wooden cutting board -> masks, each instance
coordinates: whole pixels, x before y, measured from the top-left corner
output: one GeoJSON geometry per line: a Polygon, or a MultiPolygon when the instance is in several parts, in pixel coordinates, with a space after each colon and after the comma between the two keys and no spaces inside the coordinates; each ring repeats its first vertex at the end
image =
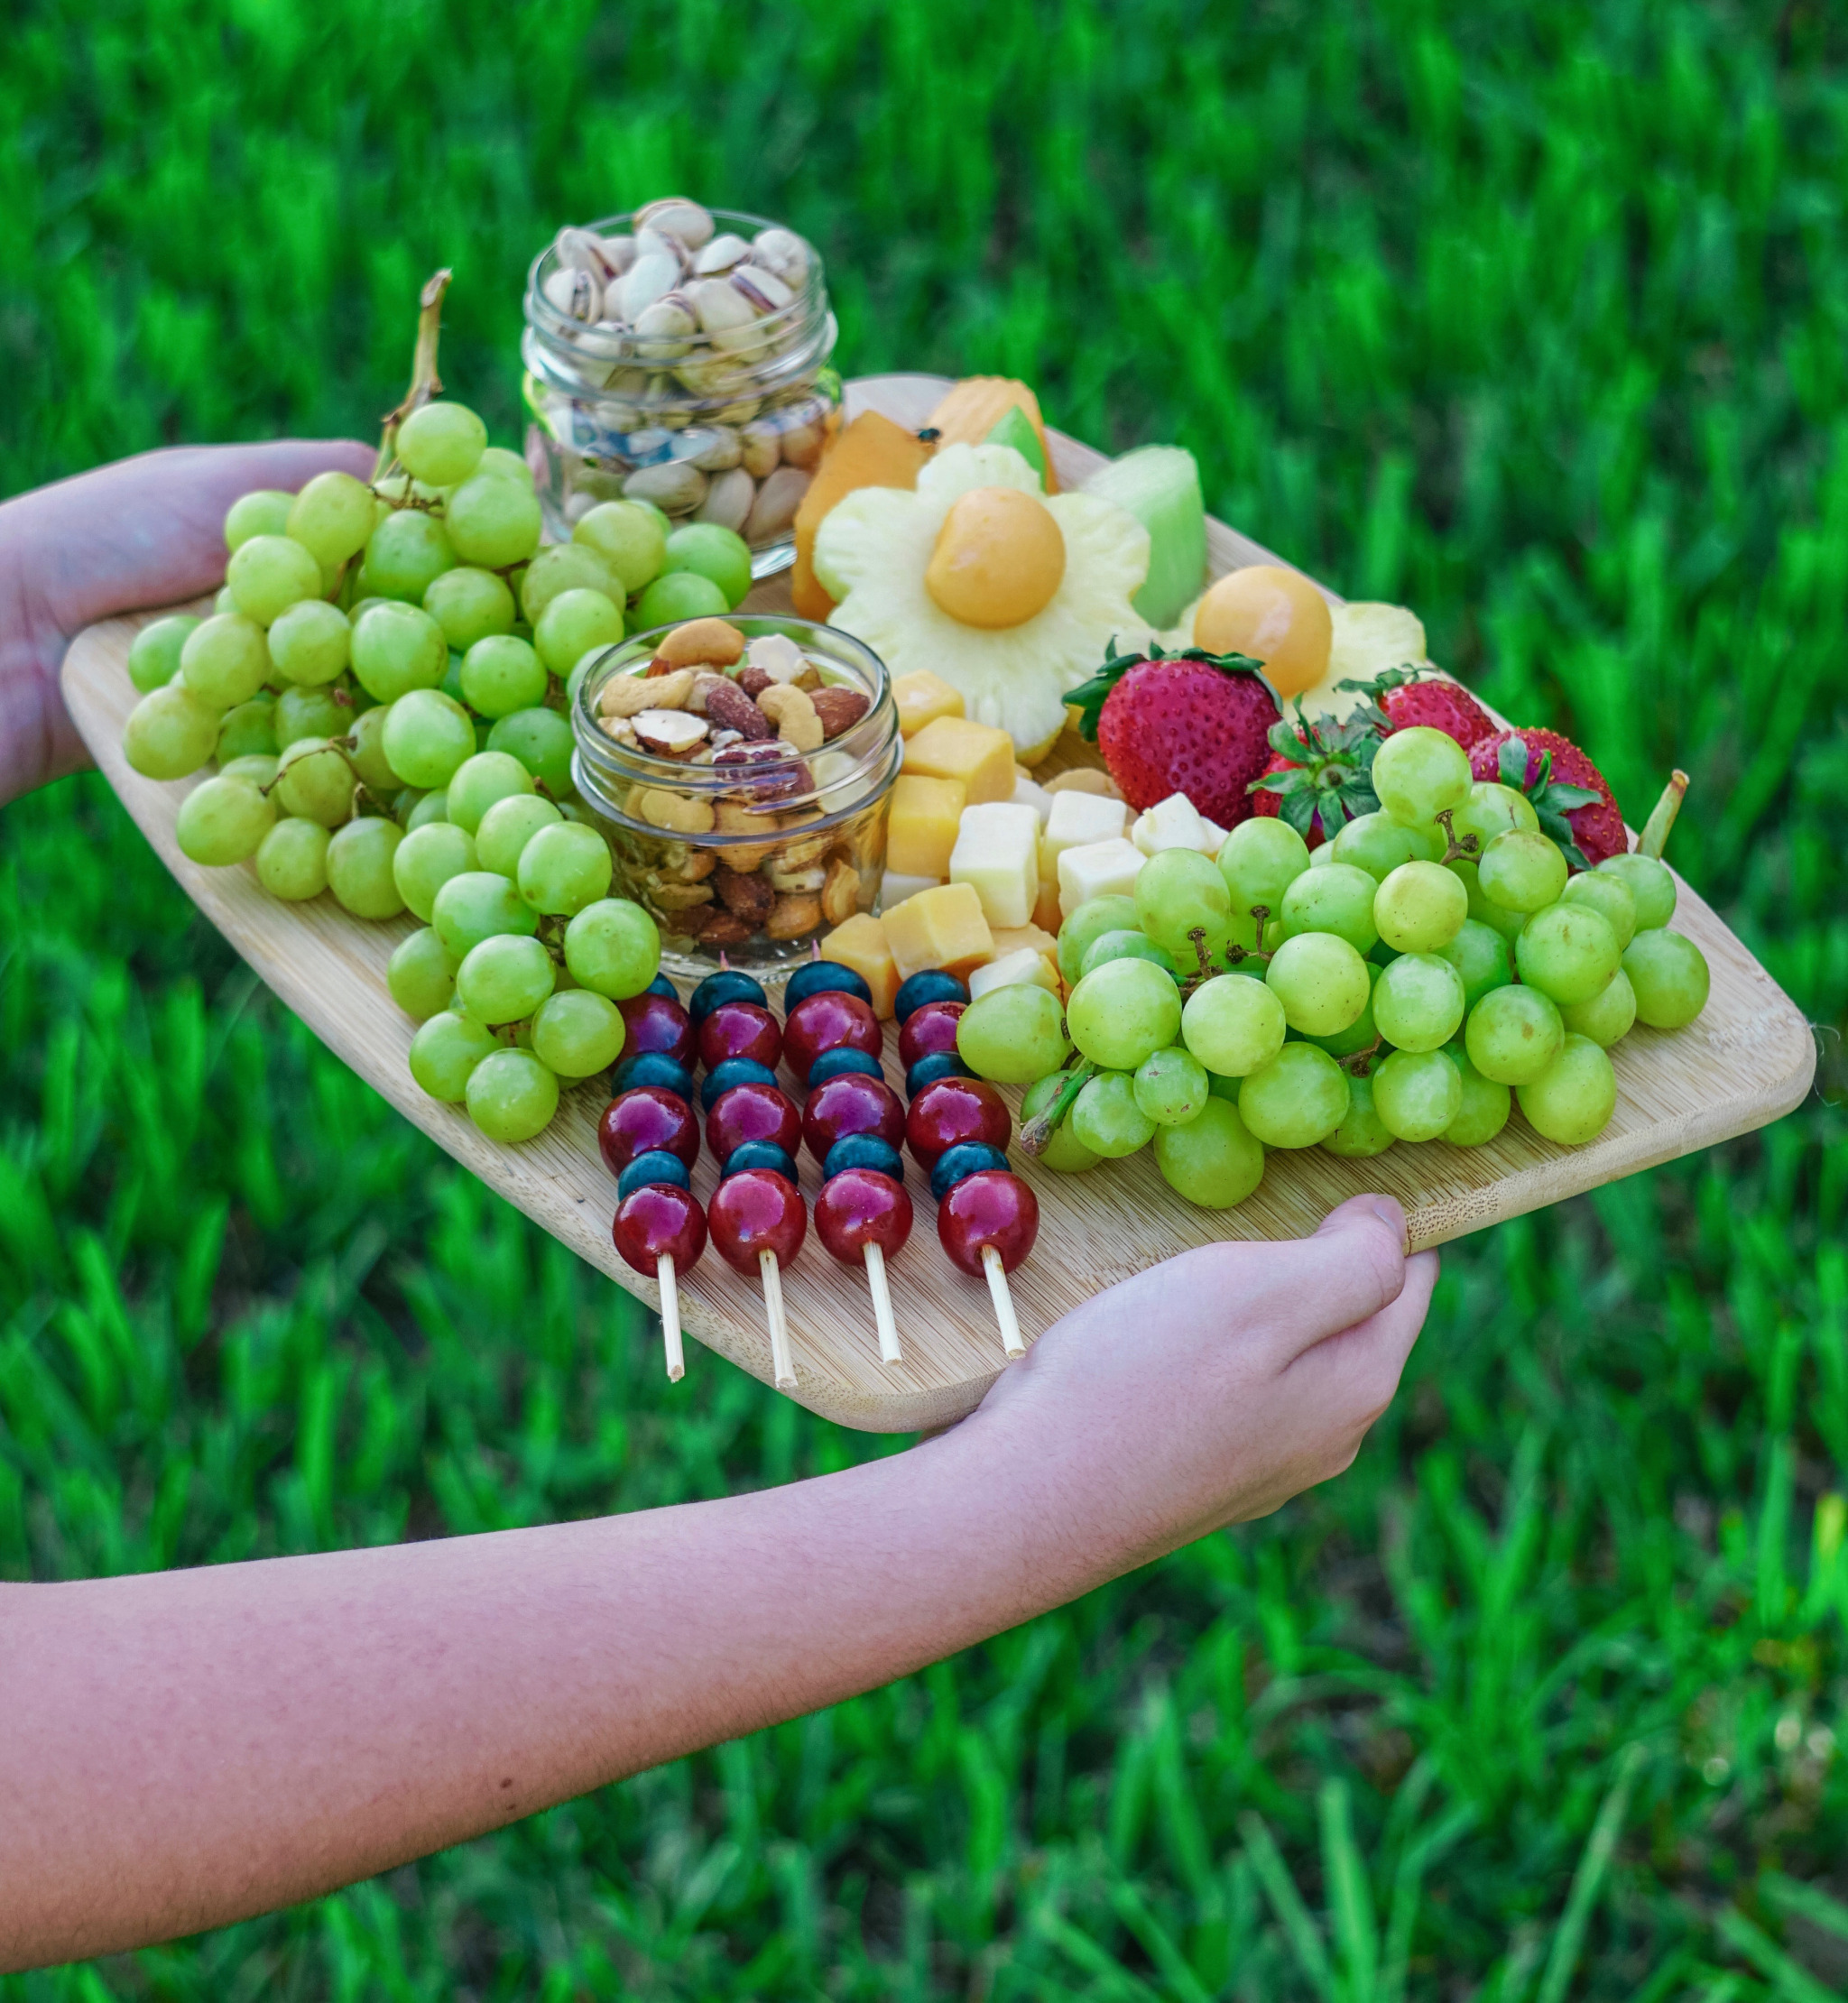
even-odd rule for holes
{"type": "MultiPolygon", "coordinates": [[[[1261,1188],[1234,1213],[1197,1210],[1166,1187],[1147,1152],[1076,1178],[1054,1175],[1016,1150],[1015,1166],[1037,1189],[1043,1220],[1036,1251],[1012,1280],[1021,1324],[1030,1340],[1098,1289],[1177,1252],[1221,1238],[1289,1237],[1311,1232],[1331,1207],[1360,1190],[1385,1189],[1405,1205],[1413,1246],[1432,1245],[1758,1127],[1793,1109],[1809,1090],[1816,1054],[1806,1020],[1706,904],[1683,882],[1674,925],[1697,941],[1713,968],[1712,1000],[1697,1023],[1675,1034],[1637,1028],[1612,1054],[1620,1093],[1613,1121],[1594,1144],[1571,1150],[1539,1139],[1517,1114],[1495,1142],[1476,1149],[1402,1145],[1369,1162],[1346,1162],[1319,1149],[1270,1153],[1261,1188]]],[[[374,924],[350,918],[327,894],[305,906],[282,904],[262,892],[249,866],[210,871],[185,860],[173,839],[178,805],[193,782],[155,783],[133,773],[120,753],[121,727],[136,697],[125,669],[129,644],[152,614],[100,623],[75,640],[62,672],[67,704],[97,763],[174,876],[255,971],[336,1054],[470,1170],[628,1291],[654,1306],[657,1290],[617,1259],[609,1238],[615,1188],[594,1142],[605,1094],[592,1084],[566,1092],[555,1123],[533,1143],[506,1148],[485,1140],[460,1109],[430,1100],[411,1080],[405,1058],[414,1026],[390,1000],[383,979],[388,956],[415,920],[374,924]]],[[[812,1235],[784,1283],[801,1404],[861,1430],[905,1432],[944,1425],[971,1410],[1004,1362],[984,1284],[957,1273],[937,1243],[929,1187],[914,1166],[908,1172],[918,1226],[891,1274],[903,1363],[881,1364],[864,1276],[830,1260],[812,1235]]],[[[681,1285],[686,1332],[768,1383],[772,1374],[761,1294],[710,1252],[681,1285]]],[[[947,383],[933,375],[874,377],[849,386],[849,410],[877,409],[909,427],[923,425],[947,383]]],[[[1208,544],[1213,574],[1275,557],[1215,522],[1208,544]]],[[[1094,449],[1051,433],[1060,484],[1075,487],[1104,461],[1094,449]]],[[[787,583],[780,577],[758,586],[746,609],[788,610],[787,583]]],[[[1096,760],[1068,734],[1049,768],[1096,760]]],[[[709,1198],[716,1170],[703,1156],[693,1186],[709,1198]]],[[[893,1037],[888,1037],[887,1075],[901,1086],[893,1037]]],[[[815,1167],[804,1163],[805,1195],[815,1195],[815,1167]]]]}

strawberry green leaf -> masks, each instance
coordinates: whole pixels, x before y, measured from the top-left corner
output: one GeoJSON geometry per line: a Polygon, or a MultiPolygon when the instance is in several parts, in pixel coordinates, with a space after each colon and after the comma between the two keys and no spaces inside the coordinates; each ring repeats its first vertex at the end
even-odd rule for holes
{"type": "Polygon", "coordinates": [[[1503,742],[1499,749],[1498,761],[1501,782],[1516,791],[1525,793],[1529,752],[1525,739],[1514,736],[1503,742]]]}

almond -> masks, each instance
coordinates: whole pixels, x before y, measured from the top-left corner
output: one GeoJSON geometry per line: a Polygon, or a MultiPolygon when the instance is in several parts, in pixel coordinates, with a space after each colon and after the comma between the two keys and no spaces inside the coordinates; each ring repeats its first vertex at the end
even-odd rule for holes
{"type": "Polygon", "coordinates": [[[715,885],[719,901],[754,928],[762,925],[769,917],[775,900],[774,891],[763,875],[757,873],[742,874],[727,871],[719,874],[715,885]]]}
{"type": "Polygon", "coordinates": [[[772,685],[774,679],[764,669],[748,664],[740,672],[737,678],[737,685],[747,697],[754,699],[765,688],[772,685]]]}
{"type": "Polygon", "coordinates": [[[825,739],[832,739],[853,726],[867,711],[871,704],[864,693],[841,685],[821,687],[810,696],[811,704],[821,722],[825,739]]]}
{"type": "Polygon", "coordinates": [[[715,946],[736,946],[742,944],[749,937],[753,928],[735,913],[714,906],[688,917],[688,929],[704,944],[715,946]]]}
{"type": "Polygon", "coordinates": [[[735,731],[746,739],[755,741],[769,739],[772,733],[770,722],[757,704],[737,685],[726,681],[707,691],[707,715],[715,728],[735,731]]]}
{"type": "Polygon", "coordinates": [[[685,622],[667,633],[659,645],[656,659],[676,667],[700,665],[728,667],[744,657],[746,643],[743,632],[722,618],[709,617],[685,622]]]}

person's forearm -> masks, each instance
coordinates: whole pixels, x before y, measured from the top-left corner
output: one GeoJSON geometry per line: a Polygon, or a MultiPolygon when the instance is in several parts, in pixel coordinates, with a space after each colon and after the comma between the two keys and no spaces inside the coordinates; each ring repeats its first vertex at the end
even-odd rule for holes
{"type": "Polygon", "coordinates": [[[681,1754],[873,1687],[1065,1601],[1136,1561],[1141,1553],[1085,1544],[1060,1493],[1058,1468],[1028,1468],[1009,1450],[1007,1421],[977,1418],[942,1441],[840,1474],[752,1496],[585,1523],[391,1548],[88,1583],[0,1588],[0,1964],[12,1969],[192,1932],[331,1888],[681,1754]]]}

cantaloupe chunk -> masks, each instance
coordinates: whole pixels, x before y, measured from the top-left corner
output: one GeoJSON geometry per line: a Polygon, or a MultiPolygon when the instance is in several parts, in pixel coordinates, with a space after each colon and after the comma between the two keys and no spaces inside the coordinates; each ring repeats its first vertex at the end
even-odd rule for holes
{"type": "Polygon", "coordinates": [[[959,442],[982,443],[1009,408],[1020,408],[1037,433],[1047,468],[1045,488],[1049,494],[1059,491],[1037,397],[1030,386],[1016,380],[995,377],[971,377],[956,383],[930,416],[926,429],[934,429],[939,433],[938,446],[959,442]]]}
{"type": "Polygon", "coordinates": [[[798,510],[794,521],[795,558],[791,577],[791,596],[795,610],[802,617],[825,622],[836,605],[814,574],[812,560],[816,533],[823,518],[845,494],[868,485],[911,489],[933,448],[877,411],[864,411],[845,427],[823,457],[798,510]]]}

